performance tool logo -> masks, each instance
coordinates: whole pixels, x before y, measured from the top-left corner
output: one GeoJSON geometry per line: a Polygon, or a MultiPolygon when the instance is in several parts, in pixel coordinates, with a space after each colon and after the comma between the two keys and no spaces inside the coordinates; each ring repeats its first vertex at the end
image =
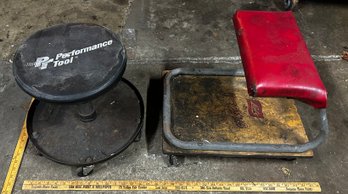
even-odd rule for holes
{"type": "Polygon", "coordinates": [[[56,54],[55,58],[50,58],[49,56],[39,57],[38,57],[34,63],[28,63],[27,66],[33,66],[40,69],[41,70],[47,69],[47,68],[49,64],[53,64],[53,67],[59,67],[65,65],[71,64],[78,55],[90,52],[99,49],[112,45],[113,41],[114,40],[109,40],[93,45],[80,49],[75,49],[69,52],[56,54]]]}

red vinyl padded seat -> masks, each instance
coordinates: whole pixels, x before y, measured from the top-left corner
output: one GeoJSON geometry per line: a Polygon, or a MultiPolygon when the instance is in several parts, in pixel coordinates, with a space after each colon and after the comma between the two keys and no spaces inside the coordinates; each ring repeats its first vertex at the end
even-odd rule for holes
{"type": "Polygon", "coordinates": [[[317,108],[325,108],[327,105],[327,92],[322,82],[296,22],[294,15],[290,12],[249,11],[239,10],[234,15],[233,20],[235,28],[248,87],[249,94],[253,96],[264,97],[287,97],[299,99],[317,108]]]}

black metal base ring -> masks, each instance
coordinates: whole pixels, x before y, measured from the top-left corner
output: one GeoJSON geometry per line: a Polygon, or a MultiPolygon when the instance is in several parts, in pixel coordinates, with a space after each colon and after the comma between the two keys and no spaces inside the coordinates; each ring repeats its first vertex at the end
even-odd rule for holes
{"type": "Polygon", "coordinates": [[[134,86],[129,81],[122,79],[114,88],[97,98],[91,101],[95,107],[97,116],[94,121],[86,122],[81,121],[78,111],[78,104],[55,104],[34,100],[29,110],[27,120],[27,129],[29,138],[36,148],[46,157],[56,162],[73,166],[89,166],[106,160],[118,154],[128,147],[136,138],[142,127],[144,115],[144,105],[140,94],[134,86]]]}

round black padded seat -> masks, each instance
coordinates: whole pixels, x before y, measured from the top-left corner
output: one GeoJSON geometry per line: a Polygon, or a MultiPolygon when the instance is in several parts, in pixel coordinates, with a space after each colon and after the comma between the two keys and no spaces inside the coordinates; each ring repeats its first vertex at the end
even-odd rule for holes
{"type": "Polygon", "coordinates": [[[130,82],[122,78],[126,65],[126,53],[119,37],[108,29],[98,25],[78,23],[74,24],[62,24],[38,31],[28,38],[16,51],[13,62],[13,70],[16,81],[21,88],[35,99],[32,103],[27,115],[27,131],[30,140],[42,155],[56,162],[74,166],[88,167],[99,162],[105,161],[121,152],[140,137],[144,114],[143,102],[140,93],[130,82]]]}
{"type": "Polygon", "coordinates": [[[92,24],[81,24],[77,23],[59,25],[38,31],[28,38],[18,49],[14,57],[13,64],[14,76],[19,86],[30,95],[41,100],[53,102],[74,102],[89,99],[98,95],[120,80],[125,69],[126,65],[126,55],[125,50],[116,34],[104,27],[92,24]]]}

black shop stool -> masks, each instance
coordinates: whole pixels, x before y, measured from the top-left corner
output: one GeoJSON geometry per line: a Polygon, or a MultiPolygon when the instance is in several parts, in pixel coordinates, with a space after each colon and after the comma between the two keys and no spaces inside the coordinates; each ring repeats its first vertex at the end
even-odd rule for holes
{"type": "Polygon", "coordinates": [[[78,175],[83,176],[88,175],[94,169],[94,164],[104,161],[120,153],[134,141],[139,139],[143,121],[143,104],[141,96],[135,87],[128,81],[122,78],[126,65],[127,58],[125,50],[118,36],[104,27],[92,24],[64,24],[51,27],[37,32],[28,38],[18,49],[14,57],[13,68],[15,78],[19,86],[27,93],[35,98],[29,110],[27,117],[27,129],[30,140],[42,155],[56,162],[78,167],[78,175]]]}

